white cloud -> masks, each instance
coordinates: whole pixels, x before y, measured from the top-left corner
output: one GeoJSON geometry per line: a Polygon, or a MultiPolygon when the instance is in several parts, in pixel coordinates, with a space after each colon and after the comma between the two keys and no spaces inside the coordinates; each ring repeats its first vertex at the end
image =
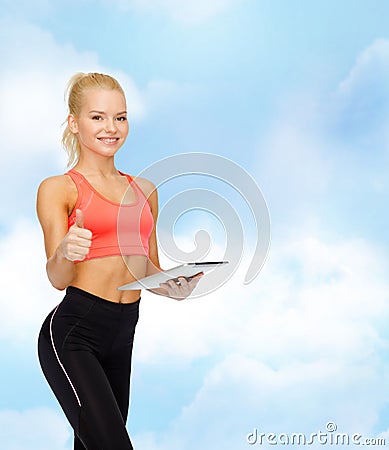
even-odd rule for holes
{"type": "Polygon", "coordinates": [[[382,408],[389,400],[387,375],[389,368],[384,356],[389,344],[389,336],[386,325],[389,315],[388,259],[380,249],[361,239],[341,239],[326,243],[319,234],[286,239],[273,245],[269,260],[256,281],[247,287],[242,284],[243,276],[240,272],[225,286],[209,296],[178,303],[145,295],[135,348],[136,364],[145,363],[149,366],[190,361],[194,364],[204,355],[213,356],[218,361],[208,372],[201,387],[191,401],[162,433],[145,432],[134,436],[135,444],[147,450],[172,450],[216,447],[231,450],[245,446],[245,436],[256,426],[265,432],[317,432],[330,420],[337,423],[339,432],[359,433],[371,438],[382,408]]]}
{"type": "Polygon", "coordinates": [[[11,233],[7,235],[3,235],[0,241],[0,270],[3,282],[0,297],[0,338],[5,342],[10,341],[22,344],[36,339],[41,324],[44,318],[59,302],[63,294],[51,287],[45,272],[45,259],[42,234],[36,223],[29,220],[22,220],[16,224],[11,233]]]}
{"type": "Polygon", "coordinates": [[[45,408],[37,408],[22,411],[8,410],[0,410],[0,436],[1,448],[9,450],[70,450],[69,440],[71,436],[70,429],[62,415],[55,411],[45,408]]]}
{"type": "Polygon", "coordinates": [[[326,423],[331,421],[337,424],[339,432],[359,433],[366,437],[373,437],[371,429],[375,422],[377,405],[381,405],[383,401],[381,394],[388,384],[383,375],[379,376],[365,365],[357,366],[349,366],[336,361],[318,361],[314,363],[295,363],[276,370],[254,359],[237,354],[232,354],[215,366],[205,379],[203,385],[191,403],[182,410],[181,416],[174,421],[166,432],[134,436],[135,444],[147,450],[171,450],[203,448],[222,448],[228,450],[245,447],[247,434],[255,428],[264,433],[312,433],[325,430],[326,423]],[[355,391],[369,386],[368,390],[355,391]]]}
{"type": "Polygon", "coordinates": [[[388,158],[389,138],[387,119],[389,107],[389,40],[379,39],[362,51],[344,79],[335,86],[332,93],[323,93],[304,90],[283,96],[274,121],[258,144],[257,177],[270,206],[272,217],[289,228],[289,222],[315,220],[314,216],[330,221],[341,221],[346,211],[350,212],[346,222],[362,214],[362,210],[376,210],[378,218],[380,210],[385,215],[382,205],[385,201],[383,195],[387,194],[389,186],[386,170],[388,158]],[[361,202],[357,205],[354,198],[360,196],[361,202]]]}
{"type": "MultiPolygon", "coordinates": [[[[143,116],[145,108],[141,94],[129,76],[121,72],[105,68],[99,63],[97,54],[93,52],[78,52],[71,44],[58,44],[50,33],[34,25],[3,19],[0,22],[0,58],[8,63],[2,68],[0,79],[0,95],[2,99],[0,106],[0,133],[4,136],[12,136],[12,150],[4,151],[2,160],[5,168],[20,158],[31,161],[40,156],[56,162],[64,152],[60,147],[60,141],[62,130],[61,125],[66,117],[66,106],[62,96],[69,78],[76,72],[102,71],[117,77],[122,83],[127,95],[129,113],[132,118],[137,119],[143,116]]],[[[65,159],[63,155],[61,165],[65,159]]]]}
{"type": "Polygon", "coordinates": [[[177,0],[119,0],[116,4],[121,8],[125,10],[133,9],[142,13],[151,13],[156,14],[161,13],[176,21],[191,25],[203,22],[211,18],[224,13],[243,1],[244,0],[189,0],[185,1],[177,0]]]}
{"type": "Polygon", "coordinates": [[[388,265],[386,258],[380,251],[360,240],[346,239],[331,243],[325,243],[316,236],[309,236],[282,242],[270,255],[270,271],[273,263],[275,271],[269,278],[264,277],[261,297],[268,299],[260,309],[253,310],[246,322],[242,342],[242,348],[275,366],[296,360],[313,361],[319,358],[338,359],[342,361],[357,361],[371,356],[387,346],[387,336],[383,329],[379,329],[380,317],[388,315],[388,286],[384,275],[388,265]],[[258,341],[270,343],[263,348],[255,347],[258,341]],[[257,327],[258,322],[262,323],[261,328],[257,327]]]}
{"type": "Polygon", "coordinates": [[[354,65],[345,79],[340,82],[339,87],[340,94],[348,94],[356,90],[360,90],[361,86],[364,85],[370,89],[375,88],[384,89],[383,94],[389,94],[389,81],[388,77],[389,69],[389,40],[385,39],[377,39],[363,51],[358,56],[354,65]],[[378,81],[379,86],[376,85],[378,81]]]}
{"type": "Polygon", "coordinates": [[[66,116],[66,111],[63,94],[67,81],[74,72],[79,71],[84,67],[97,67],[97,56],[91,53],[77,54],[76,50],[69,45],[58,45],[49,33],[36,26],[23,23],[16,23],[9,20],[2,20],[0,26],[0,56],[7,64],[2,71],[0,79],[0,94],[2,98],[0,109],[0,131],[2,135],[13,135],[12,151],[4,152],[5,167],[21,157],[32,161],[39,155],[55,160],[60,158],[54,156],[62,153],[60,149],[61,125],[66,116]]]}
{"type": "Polygon", "coordinates": [[[349,72],[346,78],[340,82],[336,94],[333,99],[334,107],[332,120],[336,127],[343,132],[349,145],[355,146],[356,138],[364,145],[369,147],[369,154],[376,156],[389,149],[389,134],[387,124],[387,118],[389,111],[389,39],[377,39],[363,51],[358,56],[354,65],[349,72]]]}
{"type": "Polygon", "coordinates": [[[207,296],[178,303],[144,293],[143,316],[138,332],[137,356],[142,361],[150,363],[163,361],[166,357],[192,360],[204,355],[217,352],[224,354],[236,352],[259,358],[275,366],[300,359],[314,361],[318,357],[353,361],[370,356],[387,346],[387,334],[379,326],[381,318],[389,314],[388,297],[388,285],[385,274],[388,269],[388,263],[380,250],[361,240],[352,239],[330,243],[323,242],[318,236],[308,236],[273,244],[269,258],[257,280],[249,286],[243,286],[243,268],[247,267],[245,260],[236,275],[219,290],[207,296]],[[266,346],[258,346],[257,342],[266,342],[266,346]]]}

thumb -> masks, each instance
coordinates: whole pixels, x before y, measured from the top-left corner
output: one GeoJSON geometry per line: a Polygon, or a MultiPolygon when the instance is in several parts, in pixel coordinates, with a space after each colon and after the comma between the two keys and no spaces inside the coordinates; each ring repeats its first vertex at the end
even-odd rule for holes
{"type": "Polygon", "coordinates": [[[76,211],[76,218],[75,225],[79,228],[84,228],[84,214],[82,210],[78,209],[76,211]]]}

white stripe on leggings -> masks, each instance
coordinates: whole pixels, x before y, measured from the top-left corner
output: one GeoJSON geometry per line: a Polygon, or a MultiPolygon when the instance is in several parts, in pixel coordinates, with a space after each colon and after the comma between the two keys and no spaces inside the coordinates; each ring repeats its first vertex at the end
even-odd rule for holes
{"type": "Polygon", "coordinates": [[[60,360],[54,343],[52,329],[52,324],[54,316],[58,309],[59,305],[58,305],[52,315],[50,322],[50,334],[52,346],[58,362],[62,369],[67,379],[68,380],[75,395],[78,403],[81,408],[81,403],[78,395],[75,388],[70,379],[63,365],[60,360]]]}

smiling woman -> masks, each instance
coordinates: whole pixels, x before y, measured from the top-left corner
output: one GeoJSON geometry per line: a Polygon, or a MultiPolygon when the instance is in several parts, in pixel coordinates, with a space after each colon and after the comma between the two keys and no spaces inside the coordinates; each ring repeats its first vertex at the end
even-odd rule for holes
{"type": "MultiPolygon", "coordinates": [[[[118,122],[126,122],[121,131],[125,131],[125,135],[121,143],[122,145],[128,134],[128,127],[125,95],[123,90],[115,78],[103,74],[95,73],[88,74],[78,73],[73,76],[69,82],[68,87],[68,103],[69,109],[68,124],[64,132],[62,142],[69,158],[68,165],[72,166],[78,161],[81,151],[81,145],[78,127],[83,124],[87,126],[90,121],[101,121],[108,118],[106,113],[110,112],[118,122]],[[110,107],[111,111],[100,110],[106,107],[110,107]],[[115,110],[116,106],[123,109],[120,111],[115,110]],[[89,110],[89,107],[93,108],[96,107],[96,110],[89,110]]],[[[108,123],[108,127],[116,131],[112,125],[108,123]]]]}
{"type": "MultiPolygon", "coordinates": [[[[44,235],[47,260],[46,268],[49,280],[55,288],[67,291],[64,299],[47,317],[40,332],[38,348],[40,361],[44,374],[74,430],[74,450],[128,450],[133,448],[125,426],[128,412],[132,352],[135,329],[139,315],[140,290],[118,291],[118,286],[161,271],[156,240],[157,196],[154,185],[146,179],[134,178],[115,169],[114,157],[127,138],[128,126],[125,95],[118,82],[107,74],[76,74],[69,83],[69,112],[63,143],[68,152],[71,169],[66,174],[49,178],[43,181],[38,189],[37,210],[44,235]],[[121,243],[118,242],[118,213],[123,211],[126,221],[120,226],[121,243]]],[[[180,276],[179,283],[171,279],[151,292],[177,299],[185,298],[192,292],[201,276],[200,274],[189,281],[180,276]]]]}

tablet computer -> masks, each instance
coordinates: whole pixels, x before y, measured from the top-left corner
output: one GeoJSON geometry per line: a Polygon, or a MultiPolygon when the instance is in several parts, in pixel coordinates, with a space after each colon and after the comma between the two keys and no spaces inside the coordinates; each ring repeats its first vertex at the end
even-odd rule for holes
{"type": "Polygon", "coordinates": [[[190,278],[199,273],[202,272],[206,273],[214,269],[219,266],[227,264],[229,261],[218,261],[214,262],[198,262],[186,263],[158,273],[145,277],[133,282],[124,285],[117,288],[119,290],[126,290],[149,289],[160,287],[160,283],[163,283],[170,279],[175,279],[182,276],[188,278],[190,278]]]}

